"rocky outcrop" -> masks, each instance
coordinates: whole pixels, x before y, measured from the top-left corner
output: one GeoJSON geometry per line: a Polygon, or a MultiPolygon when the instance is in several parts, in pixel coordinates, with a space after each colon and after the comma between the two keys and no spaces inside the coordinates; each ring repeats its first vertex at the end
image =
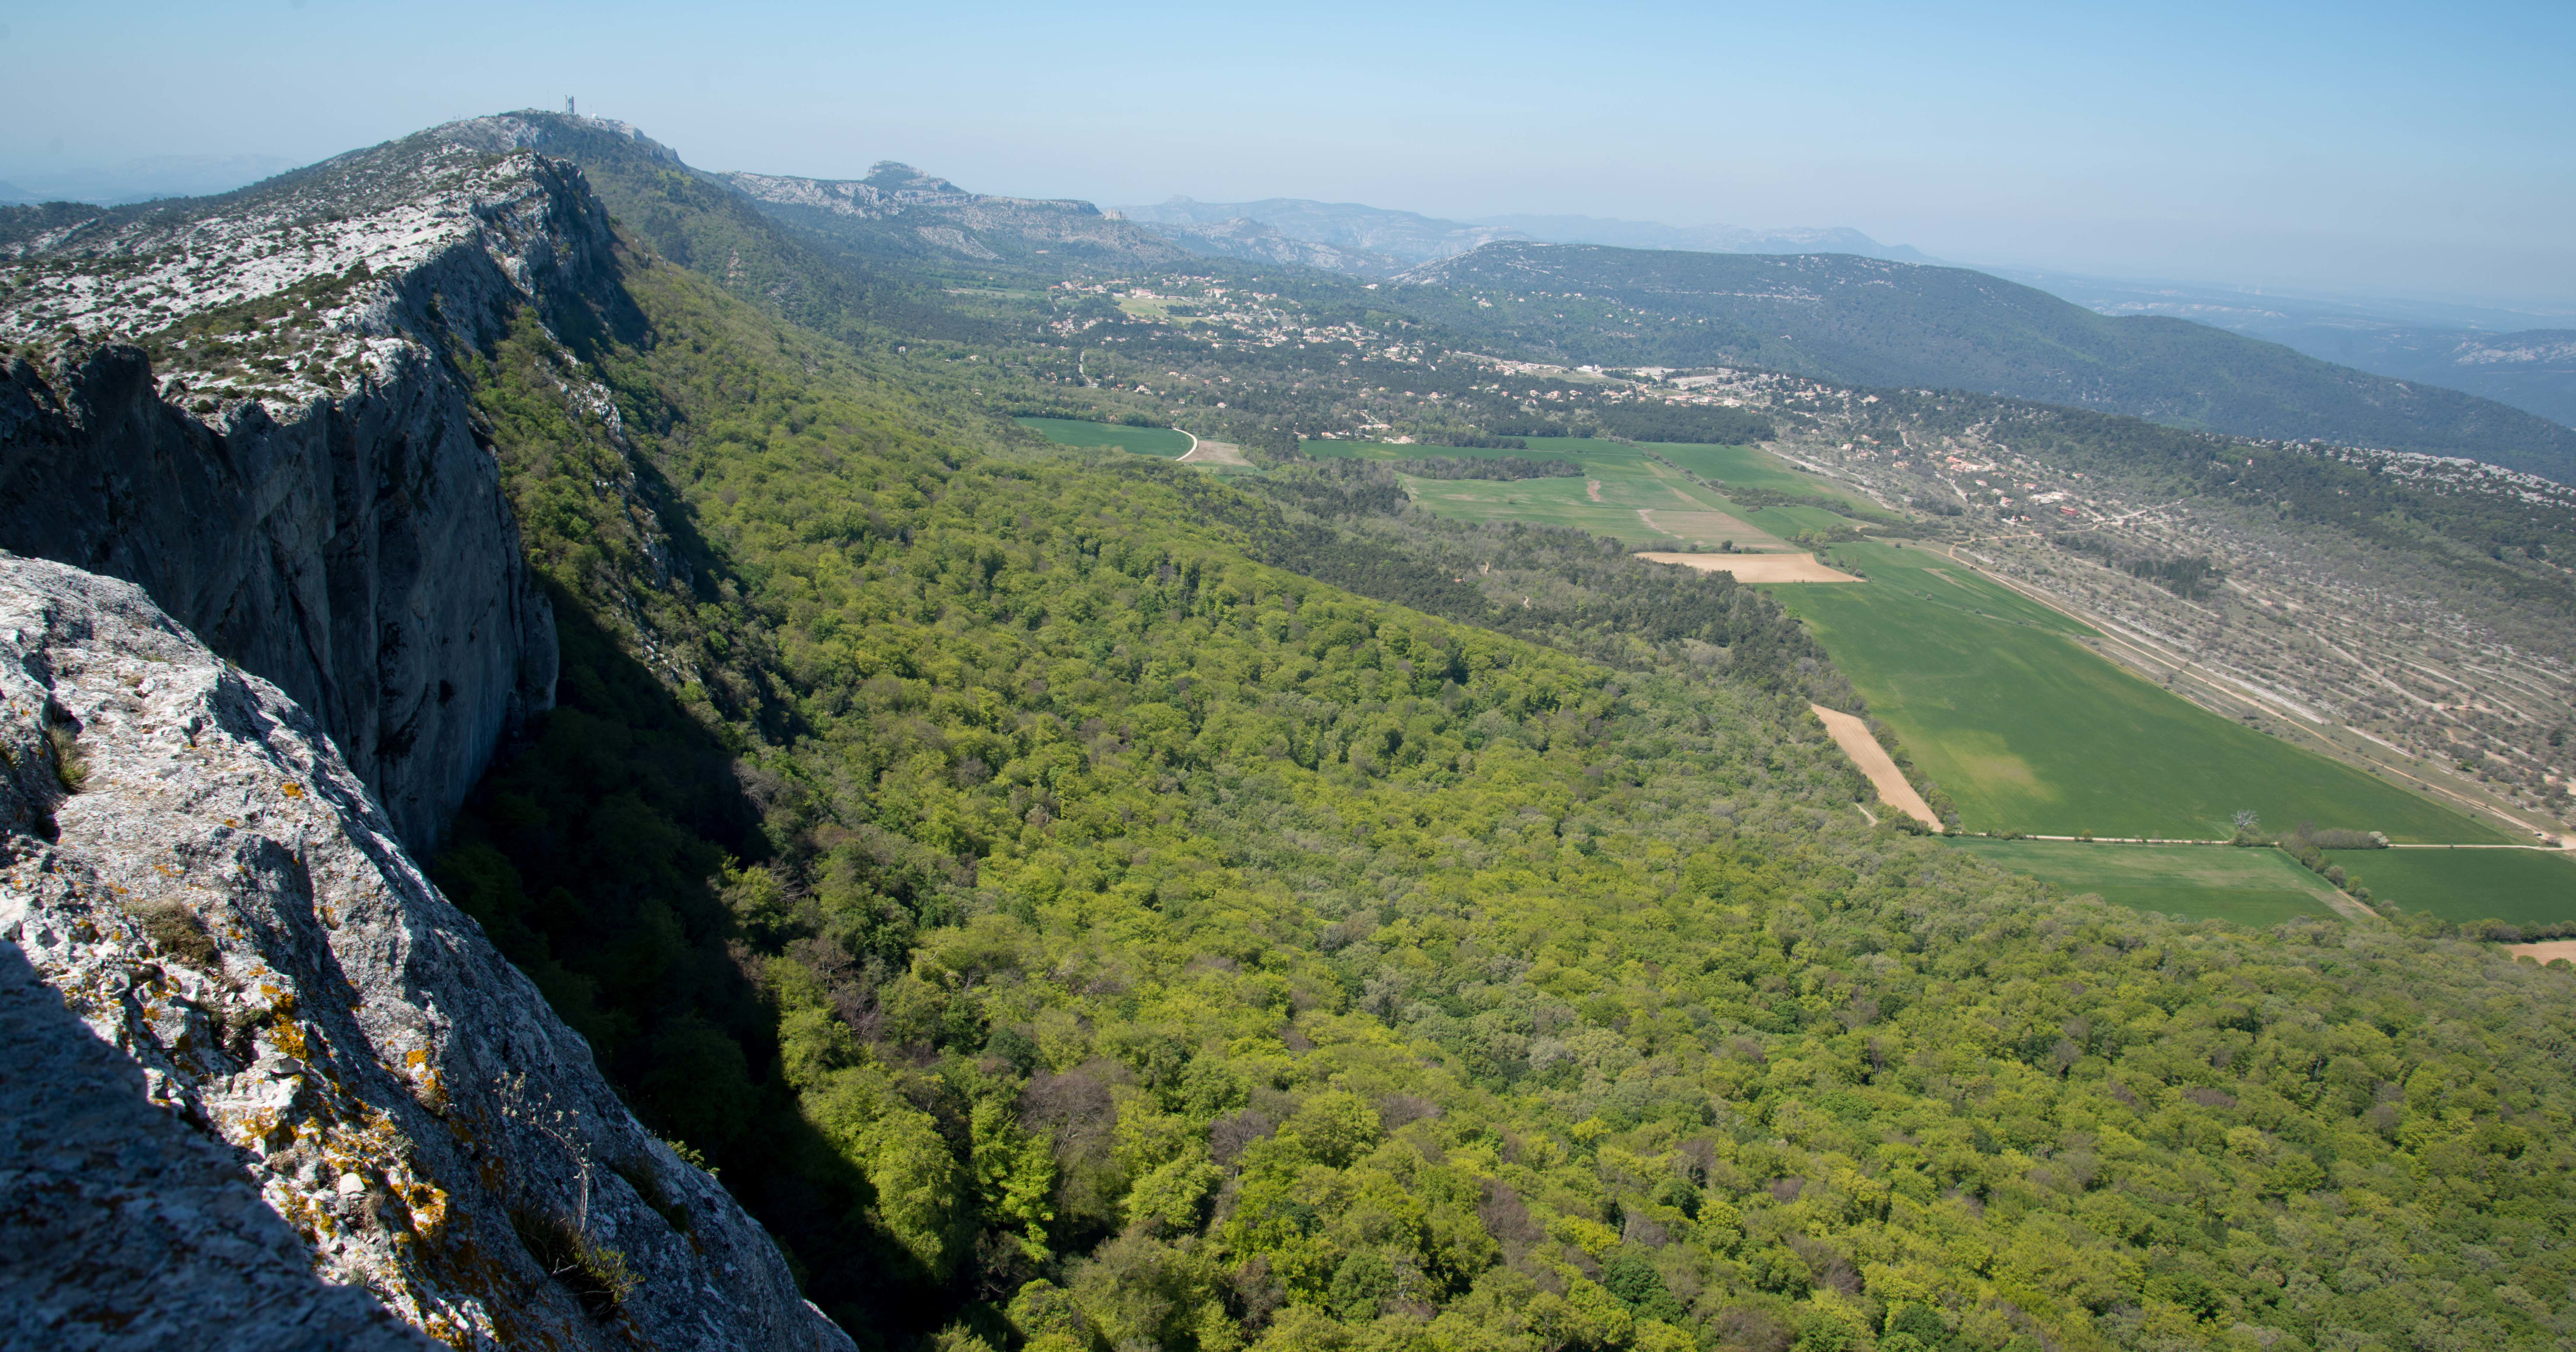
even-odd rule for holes
{"type": "Polygon", "coordinates": [[[311,716],[272,685],[216,657],[133,585],[39,560],[0,557],[0,1023],[17,1049],[0,1066],[0,1343],[72,1347],[357,1347],[401,1345],[413,1337],[381,1314],[458,1347],[843,1348],[849,1341],[799,1297],[781,1253],[718,1185],[637,1124],[596,1071],[588,1047],[412,864],[385,816],[311,716]]]}
{"type": "Polygon", "coordinates": [[[413,847],[428,849],[510,726],[551,704],[557,659],[550,608],[526,567],[493,454],[478,438],[452,352],[485,343],[525,307],[580,293],[609,268],[610,227],[572,169],[524,154],[501,158],[424,142],[345,157],[247,199],[102,213],[19,237],[8,250],[33,280],[0,304],[0,337],[41,342],[37,360],[11,357],[0,385],[0,547],[135,581],[216,651],[274,682],[315,714],[413,847]]]}

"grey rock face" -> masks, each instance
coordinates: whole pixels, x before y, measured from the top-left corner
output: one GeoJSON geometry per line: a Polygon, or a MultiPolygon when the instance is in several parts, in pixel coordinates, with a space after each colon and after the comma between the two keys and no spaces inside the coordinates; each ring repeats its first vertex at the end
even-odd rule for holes
{"type": "Polygon", "coordinates": [[[556,659],[551,609],[529,579],[491,455],[472,441],[459,392],[433,366],[415,356],[363,392],[294,409],[281,420],[257,402],[241,403],[213,427],[162,402],[137,349],[111,345],[43,377],[19,361],[0,394],[22,413],[0,443],[0,546],[134,580],[224,655],[277,683],[317,714],[413,846],[428,850],[508,727],[551,705],[556,659]]]}
{"type": "Polygon", "coordinates": [[[78,1021],[13,946],[0,942],[0,1036],[12,1051],[0,1068],[0,1219],[0,1346],[72,1349],[208,1346],[248,1349],[435,1347],[359,1287],[335,1286],[317,1278],[301,1238],[268,1206],[227,1150],[151,1101],[145,1070],[78,1021]],[[76,1268],[61,1261],[69,1253],[86,1260],[76,1268]]]}
{"type": "Polygon", "coordinates": [[[715,1182],[642,1129],[598,1074],[586,1045],[412,864],[383,814],[311,716],[272,685],[217,658],[132,585],[49,562],[0,556],[0,1020],[12,1047],[0,1074],[0,1342],[13,1346],[298,1348],[395,1346],[418,1341],[379,1312],[455,1347],[848,1348],[849,1339],[799,1298],[779,1250],[715,1182]]]}
{"type": "Polygon", "coordinates": [[[413,151],[306,179],[259,200],[193,212],[113,214],[11,251],[46,279],[0,306],[0,336],[77,332],[40,363],[11,357],[0,385],[0,547],[135,581],[216,651],[274,682],[316,715],[414,848],[428,850],[510,726],[551,705],[557,660],[550,608],[526,569],[493,454],[478,439],[447,344],[486,340],[520,307],[576,292],[606,263],[610,229],[573,170],[524,154],[487,163],[461,150],[413,151]],[[124,342],[210,308],[264,305],[283,314],[177,343],[162,338],[160,369],[124,342]]]}

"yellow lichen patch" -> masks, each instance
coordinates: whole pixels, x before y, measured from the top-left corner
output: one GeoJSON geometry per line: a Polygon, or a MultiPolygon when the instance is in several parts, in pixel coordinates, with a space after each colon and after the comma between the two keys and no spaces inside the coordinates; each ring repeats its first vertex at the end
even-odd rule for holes
{"type": "Polygon", "coordinates": [[[302,1026],[285,1017],[279,1017],[271,1027],[270,1032],[271,1040],[281,1052],[300,1061],[310,1060],[310,1047],[302,1026]]]}
{"type": "Polygon", "coordinates": [[[447,1193],[426,1183],[415,1182],[405,1196],[405,1201],[410,1210],[414,1232],[425,1239],[433,1239],[443,1232],[450,1218],[449,1198],[447,1193]]]}
{"type": "Polygon", "coordinates": [[[444,1089],[443,1077],[435,1070],[422,1070],[416,1081],[414,1096],[416,1101],[433,1113],[444,1115],[449,1101],[444,1089]]]}
{"type": "Polygon", "coordinates": [[[286,782],[281,787],[281,792],[290,799],[300,799],[304,797],[305,793],[301,785],[293,782],[286,782]]]}

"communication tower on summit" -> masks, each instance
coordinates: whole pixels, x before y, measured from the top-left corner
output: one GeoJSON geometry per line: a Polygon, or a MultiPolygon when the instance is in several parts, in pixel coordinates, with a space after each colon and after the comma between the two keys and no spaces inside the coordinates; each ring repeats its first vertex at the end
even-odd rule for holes
{"type": "Polygon", "coordinates": [[[577,116],[576,102],[574,96],[567,96],[565,112],[569,116],[577,116]]]}

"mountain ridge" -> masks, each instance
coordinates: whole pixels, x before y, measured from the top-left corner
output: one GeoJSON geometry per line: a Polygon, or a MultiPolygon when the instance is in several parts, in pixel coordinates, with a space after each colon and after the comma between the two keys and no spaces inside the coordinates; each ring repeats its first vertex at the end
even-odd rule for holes
{"type": "Polygon", "coordinates": [[[2401,299],[2328,297],[2176,282],[2148,282],[2006,268],[1984,268],[2108,315],[2161,314],[2184,318],[2287,346],[2318,359],[2398,379],[2423,381],[2479,395],[2569,426],[2576,426],[2576,333],[2563,314],[2401,299]]]}
{"type": "Polygon", "coordinates": [[[1412,266],[1468,252],[1493,242],[1529,241],[1726,252],[1781,253],[1837,252],[1924,262],[1926,256],[1908,246],[1886,246],[1848,227],[1757,230],[1721,225],[1683,226],[1574,215],[1502,215],[1460,221],[1358,203],[1281,198],[1214,204],[1176,195],[1162,203],[1114,208],[1128,217],[1182,241],[1199,240],[1207,252],[1232,253],[1225,236],[1209,230],[1243,220],[1275,230],[1285,238],[1347,251],[1348,258],[1320,265],[1364,275],[1386,275],[1384,259],[1412,266]]]}
{"type": "MultiPolygon", "coordinates": [[[[15,281],[0,310],[11,348],[0,398],[0,544],[65,559],[0,559],[14,674],[1,813],[14,870],[0,896],[1,937],[131,1062],[111,1079],[154,1094],[82,1145],[109,1155],[168,1149],[131,1134],[156,1114],[177,1114],[233,1161],[317,1269],[454,1345],[849,1347],[801,1298],[779,1247],[733,1198],[644,1128],[610,1089],[588,1043],[484,931],[429,884],[409,852],[434,850],[510,734],[552,722],[559,634],[485,399],[487,353],[529,331],[593,340],[636,318],[619,288],[622,243],[576,165],[424,135],[369,148],[218,198],[130,207],[0,210],[0,244],[15,281]],[[159,593],[78,569],[76,563],[126,571],[159,593]],[[314,692],[308,709],[260,677],[314,692]]],[[[108,1282],[87,1304],[24,1306],[55,1338],[128,1307],[185,1299],[89,1245],[129,1242],[69,1209],[25,1279],[61,1293],[108,1282]]],[[[578,491],[621,519],[649,516],[656,483],[622,458],[585,464],[578,491]]],[[[187,1244],[279,1239],[228,1214],[241,1189],[210,1187],[210,1212],[151,1232],[187,1244]]],[[[621,412],[575,365],[546,390],[616,446],[621,412]]]]}
{"type": "Polygon", "coordinates": [[[0,340],[26,347],[0,365],[0,546],[136,581],[222,653],[273,680],[320,717],[417,849],[429,849],[488,761],[493,743],[553,702],[555,651],[551,609],[518,557],[518,535],[443,349],[457,335],[488,334],[503,311],[589,284],[608,232],[575,176],[554,165],[490,165],[416,141],[350,155],[217,198],[126,207],[0,210],[0,250],[22,282],[0,301],[0,340]]]}
{"type": "Polygon", "coordinates": [[[1972,389],[2253,436],[2308,439],[2475,458],[2567,482],[2576,475],[2576,430],[2471,394],[2342,368],[2280,346],[2178,318],[2110,318],[2045,292],[1978,271],[1839,255],[1729,255],[1510,242],[1416,267],[1395,280],[1400,298],[1463,334],[1535,344],[1572,362],[1667,366],[1749,365],[1868,385],[1972,389]]]}

